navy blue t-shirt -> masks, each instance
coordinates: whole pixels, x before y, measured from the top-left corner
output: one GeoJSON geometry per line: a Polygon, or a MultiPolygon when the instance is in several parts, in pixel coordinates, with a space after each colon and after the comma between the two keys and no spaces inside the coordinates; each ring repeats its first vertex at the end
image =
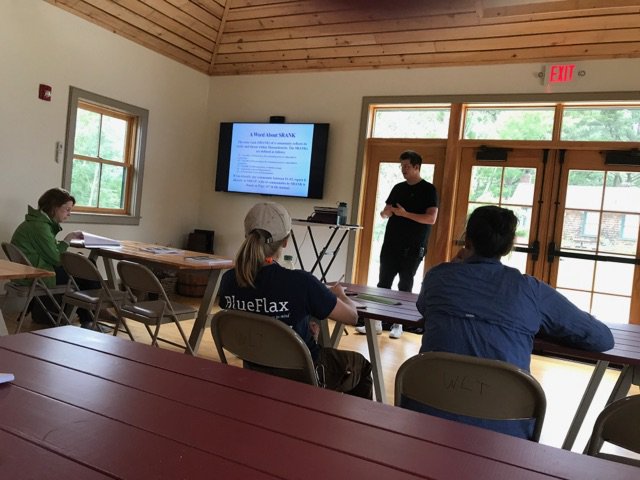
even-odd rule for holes
{"type": "Polygon", "coordinates": [[[278,319],[292,327],[305,342],[309,348],[312,358],[316,360],[320,348],[314,339],[309,326],[310,317],[321,319],[327,318],[336,305],[338,297],[315,277],[309,273],[302,270],[292,270],[286,269],[276,263],[261,268],[255,281],[256,288],[247,287],[241,288],[237,285],[235,270],[228,271],[223,275],[219,291],[220,301],[220,307],[224,309],[247,311],[270,316],[278,319]]]}

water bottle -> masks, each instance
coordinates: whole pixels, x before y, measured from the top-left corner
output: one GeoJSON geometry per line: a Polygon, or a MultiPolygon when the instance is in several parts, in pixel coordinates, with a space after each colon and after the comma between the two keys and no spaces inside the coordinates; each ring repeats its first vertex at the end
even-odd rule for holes
{"type": "Polygon", "coordinates": [[[339,202],[337,212],[337,224],[340,225],[345,225],[347,222],[347,203],[345,202],[339,202]]]}
{"type": "Polygon", "coordinates": [[[291,255],[284,255],[283,259],[282,266],[283,267],[287,269],[292,270],[294,269],[294,265],[293,256],[291,255]]]}

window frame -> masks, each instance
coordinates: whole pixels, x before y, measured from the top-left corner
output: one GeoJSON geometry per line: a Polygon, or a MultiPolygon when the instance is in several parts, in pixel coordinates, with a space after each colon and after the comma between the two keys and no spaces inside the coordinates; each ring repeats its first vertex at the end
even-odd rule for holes
{"type": "Polygon", "coordinates": [[[145,154],[148,125],[148,110],[74,87],[70,87],[62,183],[63,188],[71,191],[71,186],[74,152],[77,111],[79,107],[93,106],[98,110],[114,112],[114,116],[121,115],[134,118],[133,131],[128,132],[127,147],[132,160],[128,173],[124,193],[124,209],[99,209],[92,207],[79,207],[72,212],[69,222],[76,223],[139,225],[140,217],[145,154]]]}

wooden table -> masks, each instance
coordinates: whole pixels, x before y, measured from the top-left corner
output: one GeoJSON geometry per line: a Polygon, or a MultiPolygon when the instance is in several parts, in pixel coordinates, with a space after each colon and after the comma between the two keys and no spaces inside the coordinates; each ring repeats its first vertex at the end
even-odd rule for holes
{"type": "MultiPolygon", "coordinates": [[[[190,345],[194,353],[197,353],[202,336],[210,321],[209,313],[217,295],[221,274],[224,270],[233,268],[233,260],[219,256],[206,254],[199,252],[177,249],[170,249],[175,253],[152,253],[149,249],[168,248],[152,244],[132,241],[121,241],[121,246],[87,247],[91,249],[90,259],[96,260],[98,256],[103,258],[108,280],[112,288],[117,284],[113,260],[128,260],[162,268],[175,270],[208,272],[207,284],[189,340],[190,345]],[[210,257],[212,261],[192,261],[187,257],[210,257]]],[[[185,349],[185,353],[189,353],[189,349],[185,349]]]]}
{"type": "MultiPolygon", "coordinates": [[[[607,323],[615,339],[615,347],[605,352],[591,352],[565,346],[537,337],[534,342],[534,354],[565,359],[573,361],[584,361],[595,363],[595,367],[561,448],[571,450],[606,369],[611,365],[620,366],[622,370],[609,398],[607,404],[624,397],[628,394],[631,384],[640,385],[640,325],[607,323]]],[[[367,341],[372,369],[375,393],[377,401],[386,402],[384,383],[377,339],[373,323],[374,319],[413,327],[422,326],[423,320],[416,306],[418,295],[412,293],[351,284],[343,284],[348,293],[371,294],[398,301],[398,305],[384,305],[364,300],[356,296],[352,297],[358,302],[366,305],[366,309],[359,309],[359,315],[365,321],[367,341]]],[[[329,341],[326,325],[322,333],[324,341],[335,347],[339,342],[342,332],[343,325],[337,323],[329,341]]]]}
{"type": "MultiPolygon", "coordinates": [[[[422,315],[417,311],[416,305],[417,295],[413,293],[347,283],[343,283],[346,293],[363,307],[358,309],[359,317],[364,321],[366,328],[366,337],[371,365],[376,400],[383,403],[387,402],[377,337],[375,330],[374,321],[378,320],[393,323],[398,323],[408,327],[421,327],[423,323],[422,315]],[[358,294],[377,296],[397,302],[393,305],[385,304],[368,300],[364,296],[359,298],[358,294]]],[[[321,322],[321,332],[320,340],[322,344],[337,348],[345,326],[338,321],[329,338],[327,322],[321,322]]]]}
{"type": "MultiPolygon", "coordinates": [[[[54,272],[42,269],[35,268],[6,260],[0,259],[0,280],[29,279],[42,278],[55,276],[54,272]]],[[[8,334],[2,311],[0,308],[0,335],[6,335],[8,334]]]]}
{"type": "Polygon", "coordinates": [[[446,420],[206,360],[185,355],[70,326],[0,337],[0,364],[3,370],[16,374],[14,383],[0,385],[0,479],[45,478],[52,480],[97,479],[295,479],[362,478],[381,479],[483,479],[502,480],[611,478],[616,480],[637,479],[639,469],[578,454],[446,420]]]}
{"type": "Polygon", "coordinates": [[[536,338],[533,353],[545,356],[549,356],[576,361],[586,361],[590,363],[595,363],[595,367],[573,419],[562,446],[563,449],[571,450],[586,415],[606,370],[610,365],[621,366],[621,373],[616,382],[608,400],[607,405],[627,395],[632,384],[640,386],[640,325],[607,323],[613,334],[615,341],[614,348],[605,352],[590,352],[564,346],[548,341],[543,338],[536,338]]]}

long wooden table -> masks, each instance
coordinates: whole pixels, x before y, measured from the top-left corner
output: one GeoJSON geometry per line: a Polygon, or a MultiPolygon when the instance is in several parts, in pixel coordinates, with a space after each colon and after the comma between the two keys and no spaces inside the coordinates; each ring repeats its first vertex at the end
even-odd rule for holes
{"type": "MultiPolygon", "coordinates": [[[[0,280],[29,279],[42,278],[54,276],[54,272],[24,265],[6,260],[0,259],[0,280]]],[[[0,336],[8,334],[2,311],[0,308],[0,336]]]]}
{"type": "Polygon", "coordinates": [[[611,365],[621,367],[621,372],[607,401],[607,405],[627,395],[631,385],[640,385],[640,325],[607,323],[613,334],[615,341],[614,348],[605,352],[589,352],[557,344],[541,338],[536,338],[533,353],[545,356],[550,356],[577,361],[583,361],[595,363],[595,367],[570,426],[562,446],[563,449],[571,450],[587,413],[607,368],[611,365]]]}
{"type": "MultiPolygon", "coordinates": [[[[410,327],[418,327],[424,324],[422,316],[417,310],[416,305],[417,295],[412,293],[347,283],[343,283],[346,293],[362,308],[358,308],[359,316],[364,322],[366,327],[366,337],[372,370],[375,397],[378,402],[387,403],[386,395],[378,342],[373,322],[377,320],[400,324],[410,327]],[[394,301],[396,304],[386,304],[375,301],[369,300],[367,296],[373,296],[394,301]]],[[[338,322],[329,337],[327,322],[321,322],[321,332],[320,337],[321,343],[337,348],[345,326],[338,322]]]]}
{"type": "Polygon", "coordinates": [[[257,479],[270,478],[289,479],[366,478],[379,479],[482,479],[501,480],[614,478],[618,480],[637,479],[639,469],[578,454],[446,420],[190,356],[185,355],[70,326],[0,337],[0,363],[2,370],[16,374],[13,383],[0,385],[0,479],[36,478],[59,479],[257,479]]]}
{"type": "MultiPolygon", "coordinates": [[[[91,249],[90,258],[94,260],[102,256],[109,283],[113,289],[116,284],[116,277],[113,260],[128,260],[168,269],[187,271],[196,271],[208,273],[207,285],[188,341],[194,353],[198,350],[202,336],[210,320],[209,314],[216,297],[222,271],[233,267],[233,260],[221,256],[205,254],[199,252],[177,249],[169,249],[173,253],[163,253],[162,249],[168,248],[152,244],[132,241],[121,241],[119,246],[86,247],[91,249]],[[197,261],[189,260],[189,257],[210,257],[212,261],[197,261]],[[154,250],[160,253],[153,253],[154,250]]],[[[185,353],[189,353],[189,349],[185,349],[185,353]]]]}
{"type": "MultiPolygon", "coordinates": [[[[564,441],[562,448],[571,450],[606,369],[611,365],[621,367],[621,373],[609,397],[608,404],[627,395],[631,384],[640,385],[640,325],[607,323],[613,334],[615,341],[614,348],[605,352],[590,352],[558,344],[540,337],[535,338],[533,354],[554,357],[574,361],[585,361],[596,364],[594,370],[580,402],[564,441]]],[[[378,344],[373,321],[378,320],[414,327],[423,326],[423,319],[416,306],[418,295],[412,293],[351,284],[343,284],[348,293],[373,295],[397,301],[397,305],[387,305],[365,300],[357,295],[353,296],[354,300],[365,305],[365,309],[359,309],[359,315],[365,321],[367,341],[372,369],[376,399],[386,403],[385,391],[378,344]]],[[[342,333],[343,325],[337,323],[329,341],[332,346],[337,346],[342,333]]],[[[327,331],[325,330],[323,339],[327,342],[327,331]]]]}

